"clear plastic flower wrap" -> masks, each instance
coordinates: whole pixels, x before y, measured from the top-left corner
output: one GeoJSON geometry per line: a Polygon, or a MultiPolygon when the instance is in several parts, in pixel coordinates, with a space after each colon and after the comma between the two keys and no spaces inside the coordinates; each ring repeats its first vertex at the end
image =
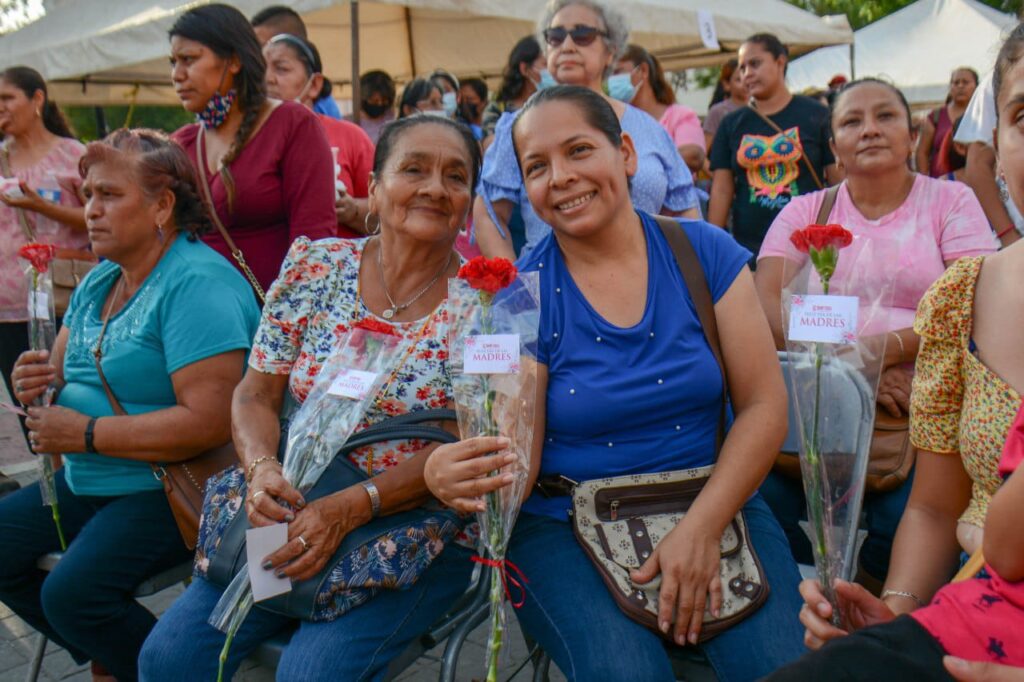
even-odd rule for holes
{"type": "Polygon", "coordinates": [[[482,557],[477,561],[491,567],[490,604],[490,632],[487,649],[487,681],[495,681],[507,618],[505,598],[524,578],[506,558],[507,545],[520,508],[529,471],[534,431],[534,412],[537,401],[537,372],[536,353],[540,314],[538,273],[517,274],[512,264],[502,259],[486,260],[479,257],[463,267],[458,278],[449,280],[449,304],[451,309],[450,344],[450,365],[460,434],[463,439],[480,436],[503,436],[510,440],[509,450],[517,456],[515,461],[491,475],[515,474],[512,483],[486,496],[486,510],[477,514],[481,530],[482,557]]]}
{"type": "MultiPolygon", "coordinates": [[[[52,275],[49,266],[57,251],[52,245],[31,243],[19,248],[19,256],[28,262],[26,269],[29,346],[32,351],[52,351],[56,336],[56,327],[52,275]]],[[[67,545],[62,529],[54,475],[59,465],[59,454],[44,453],[38,456],[39,479],[42,504],[51,508],[62,551],[67,549],[67,545]]],[[[50,386],[44,394],[33,403],[38,406],[50,406],[55,394],[55,386],[50,386]]]]}
{"type": "Polygon", "coordinates": [[[836,624],[842,618],[833,592],[836,579],[850,580],[854,569],[858,528],[875,419],[877,390],[882,373],[896,278],[900,271],[901,242],[896,238],[854,237],[848,232],[830,242],[828,236],[801,240],[801,234],[816,228],[843,228],[813,225],[793,236],[798,249],[810,255],[806,263],[797,270],[788,259],[783,277],[782,316],[788,354],[790,402],[800,428],[800,461],[815,565],[824,594],[833,605],[836,624]],[[831,280],[841,262],[841,277],[831,280]],[[857,248],[846,250],[854,238],[857,248]]]}
{"type": "MultiPolygon", "coordinates": [[[[325,361],[306,399],[293,415],[288,428],[282,473],[284,478],[303,494],[313,487],[339,450],[354,432],[383,387],[400,367],[413,346],[412,341],[400,335],[389,325],[372,320],[366,320],[354,326],[339,343],[336,352],[325,361]]],[[[218,680],[222,679],[223,669],[234,635],[254,605],[248,570],[241,570],[225,590],[208,620],[210,624],[228,635],[221,653],[218,680]]]]}

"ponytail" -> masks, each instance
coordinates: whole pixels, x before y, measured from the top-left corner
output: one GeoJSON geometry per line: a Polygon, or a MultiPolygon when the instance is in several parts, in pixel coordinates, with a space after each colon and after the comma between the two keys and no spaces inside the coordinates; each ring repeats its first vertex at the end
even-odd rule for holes
{"type": "Polygon", "coordinates": [[[45,126],[49,132],[60,137],[75,139],[75,136],[67,120],[55,102],[47,98],[43,106],[41,114],[45,126]]]}

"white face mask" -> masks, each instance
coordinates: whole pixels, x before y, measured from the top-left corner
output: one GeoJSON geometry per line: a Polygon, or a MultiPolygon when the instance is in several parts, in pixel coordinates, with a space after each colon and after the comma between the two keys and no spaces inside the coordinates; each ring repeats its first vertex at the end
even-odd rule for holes
{"type": "Polygon", "coordinates": [[[457,97],[455,92],[448,92],[443,95],[442,101],[443,100],[444,113],[449,117],[453,117],[455,115],[457,108],[457,97]]]}
{"type": "Polygon", "coordinates": [[[308,79],[298,95],[293,101],[303,105],[303,99],[306,95],[311,85],[316,74],[312,74],[308,79]]]}
{"type": "Polygon", "coordinates": [[[425,110],[417,109],[418,114],[426,116],[434,116],[442,118],[451,118],[444,110],[439,110],[429,109],[425,110]]]}

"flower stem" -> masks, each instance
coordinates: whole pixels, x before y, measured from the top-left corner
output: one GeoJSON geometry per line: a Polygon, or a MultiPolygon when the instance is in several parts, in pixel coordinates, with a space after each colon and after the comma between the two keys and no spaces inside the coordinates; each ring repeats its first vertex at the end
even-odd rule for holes
{"type": "Polygon", "coordinates": [[[52,517],[54,521],[58,535],[62,552],[67,550],[67,543],[62,528],[58,504],[55,502],[50,505],[52,512],[52,517]]]}

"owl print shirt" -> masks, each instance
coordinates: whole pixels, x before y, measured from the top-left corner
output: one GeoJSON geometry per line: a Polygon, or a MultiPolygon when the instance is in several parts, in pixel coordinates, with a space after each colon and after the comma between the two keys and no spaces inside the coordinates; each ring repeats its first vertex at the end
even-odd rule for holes
{"type": "Polygon", "coordinates": [[[733,233],[738,242],[754,253],[758,252],[764,236],[775,217],[794,197],[816,191],[818,187],[801,157],[806,157],[820,179],[824,182],[824,168],[835,162],[828,143],[830,136],[828,111],[824,106],[807,97],[794,96],[788,106],[769,117],[783,132],[776,132],[749,107],[738,108],[724,118],[715,136],[710,153],[711,170],[728,169],[733,173],[735,188],[732,210],[733,233]]]}

